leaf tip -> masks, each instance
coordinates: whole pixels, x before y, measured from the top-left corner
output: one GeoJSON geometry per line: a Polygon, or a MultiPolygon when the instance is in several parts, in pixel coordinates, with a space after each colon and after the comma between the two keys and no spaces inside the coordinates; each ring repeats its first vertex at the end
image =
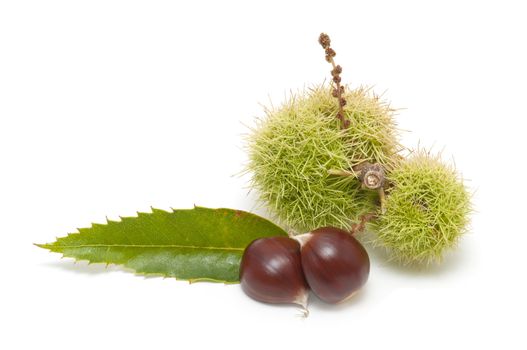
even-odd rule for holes
{"type": "Polygon", "coordinates": [[[41,244],[37,243],[33,243],[33,245],[38,247],[41,248],[46,249],[50,249],[51,244],[47,243],[41,244]]]}

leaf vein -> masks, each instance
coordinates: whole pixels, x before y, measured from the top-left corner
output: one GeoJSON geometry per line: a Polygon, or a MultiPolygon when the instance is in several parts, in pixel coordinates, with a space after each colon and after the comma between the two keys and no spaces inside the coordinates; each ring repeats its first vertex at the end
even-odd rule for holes
{"type": "Polygon", "coordinates": [[[181,245],[160,245],[152,244],[148,245],[140,244],[82,244],[78,245],[43,245],[50,248],[81,248],[98,247],[111,249],[112,248],[185,248],[194,249],[217,250],[223,250],[242,251],[246,248],[232,247],[215,247],[203,246],[181,245]]]}

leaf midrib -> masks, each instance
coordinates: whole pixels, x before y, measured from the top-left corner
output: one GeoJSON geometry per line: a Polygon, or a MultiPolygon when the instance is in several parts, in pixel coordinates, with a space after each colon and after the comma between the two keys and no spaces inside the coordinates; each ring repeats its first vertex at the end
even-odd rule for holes
{"type": "Polygon", "coordinates": [[[150,245],[140,244],[136,245],[132,244],[91,244],[69,245],[42,244],[37,246],[48,249],[55,248],[91,248],[95,247],[110,248],[114,247],[115,248],[181,248],[211,250],[216,250],[239,251],[244,251],[245,248],[231,247],[215,247],[203,246],[181,245],[150,245]]]}

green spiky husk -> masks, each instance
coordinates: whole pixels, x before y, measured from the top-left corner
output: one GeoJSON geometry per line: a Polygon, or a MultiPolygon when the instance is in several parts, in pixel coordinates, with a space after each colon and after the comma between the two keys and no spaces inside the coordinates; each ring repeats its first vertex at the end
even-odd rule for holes
{"type": "Polygon", "coordinates": [[[369,225],[376,236],[374,243],[387,249],[393,259],[406,264],[416,264],[427,265],[434,262],[440,262],[445,252],[456,245],[460,236],[467,230],[471,208],[470,201],[470,195],[465,186],[453,167],[443,163],[439,155],[430,155],[427,151],[420,150],[401,163],[389,176],[389,180],[393,187],[387,195],[385,206],[385,213],[377,220],[369,225]]]}
{"type": "Polygon", "coordinates": [[[337,116],[338,108],[336,99],[332,97],[329,86],[319,86],[292,97],[278,109],[266,110],[266,117],[258,120],[248,139],[249,162],[246,170],[252,174],[252,187],[258,191],[261,200],[269,206],[280,222],[299,232],[307,231],[324,226],[332,226],[349,229],[361,214],[375,210],[377,193],[362,189],[356,178],[328,174],[330,170],[343,170],[350,171],[352,167],[365,161],[381,163],[388,171],[396,165],[400,148],[397,139],[397,132],[393,118],[393,110],[385,103],[365,89],[349,90],[344,96],[347,102],[343,114],[352,122],[348,129],[342,130],[337,116]]]}

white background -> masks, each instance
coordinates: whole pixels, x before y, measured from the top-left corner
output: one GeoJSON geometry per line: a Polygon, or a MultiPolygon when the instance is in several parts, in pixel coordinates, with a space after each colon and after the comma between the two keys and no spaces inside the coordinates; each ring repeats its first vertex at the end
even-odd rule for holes
{"type": "Polygon", "coordinates": [[[0,1],[0,284],[0,349],[144,349],[221,348],[260,349],[309,347],[323,349],[403,348],[408,349],[488,348],[525,349],[527,315],[525,202],[526,98],[526,12],[521,1],[443,1],[434,3],[421,1],[264,2],[200,1],[0,1]],[[475,194],[472,230],[441,266],[424,272],[392,266],[368,247],[373,263],[369,284],[353,301],[334,307],[312,299],[310,318],[300,319],[295,307],[267,306],[245,297],[239,286],[138,277],[122,269],[74,262],[31,245],[51,241],[80,227],[154,208],[187,208],[195,204],[212,207],[230,207],[266,213],[255,207],[255,194],[247,194],[247,177],[234,176],[242,169],[245,156],[242,137],[269,99],[279,105],[288,92],[322,82],[330,73],[316,38],[322,30],[330,34],[346,83],[371,85],[399,110],[398,120],[405,145],[432,147],[454,161],[475,194]]]}

